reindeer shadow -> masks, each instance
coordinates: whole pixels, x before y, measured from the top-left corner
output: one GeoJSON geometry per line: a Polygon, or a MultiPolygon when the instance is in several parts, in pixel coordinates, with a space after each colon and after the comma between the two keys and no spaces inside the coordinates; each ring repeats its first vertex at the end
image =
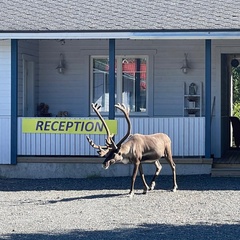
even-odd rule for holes
{"type": "Polygon", "coordinates": [[[90,195],[81,197],[65,198],[60,199],[56,200],[50,200],[45,203],[53,204],[61,202],[69,202],[73,201],[86,200],[99,199],[108,198],[121,197],[125,194],[98,194],[94,195],[90,195]]]}

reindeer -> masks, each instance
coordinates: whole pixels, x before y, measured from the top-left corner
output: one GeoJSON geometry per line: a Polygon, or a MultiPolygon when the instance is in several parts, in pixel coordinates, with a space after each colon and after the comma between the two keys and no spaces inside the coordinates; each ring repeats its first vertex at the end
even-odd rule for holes
{"type": "Polygon", "coordinates": [[[95,112],[103,124],[107,134],[107,137],[104,146],[96,145],[87,135],[87,140],[92,147],[98,149],[98,153],[100,157],[105,157],[105,161],[103,163],[103,168],[108,169],[110,165],[121,162],[125,164],[129,163],[134,164],[134,167],[132,177],[131,188],[129,193],[131,198],[134,194],[134,186],[137,174],[139,169],[139,171],[144,187],[143,194],[146,194],[149,190],[153,190],[156,184],[155,182],[162,168],[159,160],[163,157],[168,161],[172,170],[173,178],[173,192],[175,192],[178,187],[176,181],[176,169],[175,164],[172,158],[171,147],[171,140],[166,134],[162,133],[158,133],[149,135],[135,134],[131,135],[131,124],[129,116],[129,108],[126,108],[124,104],[118,104],[114,106],[122,111],[126,119],[128,126],[127,132],[123,138],[116,144],[113,139],[114,135],[110,133],[110,131],[105,121],[98,110],[102,107],[98,104],[91,103],[92,108],[95,112]],[[151,183],[150,188],[147,184],[143,172],[142,163],[154,163],[156,167],[156,171],[151,183]],[[128,140],[125,142],[123,141],[128,140]]]}

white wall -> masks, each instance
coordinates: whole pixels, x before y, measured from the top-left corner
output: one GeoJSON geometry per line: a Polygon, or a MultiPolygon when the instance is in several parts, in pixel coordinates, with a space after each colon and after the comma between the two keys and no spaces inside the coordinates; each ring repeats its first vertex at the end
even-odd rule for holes
{"type": "MultiPolygon", "coordinates": [[[[148,41],[140,40],[136,41],[130,40],[116,40],[116,54],[143,54],[149,56],[148,87],[154,93],[148,95],[148,114],[151,116],[173,116],[177,117],[183,115],[183,82],[204,82],[204,40],[178,41],[179,40],[165,41],[148,41]],[[191,68],[188,74],[183,74],[181,70],[184,58],[184,53],[187,53],[191,68]]],[[[90,93],[89,84],[90,84],[89,67],[90,55],[108,55],[108,40],[66,40],[64,45],[57,41],[53,40],[41,40],[39,44],[39,97],[38,102],[46,102],[50,107],[49,111],[55,116],[58,112],[64,110],[69,111],[70,116],[77,117],[85,117],[89,115],[89,99],[90,93]],[[58,74],[56,68],[59,63],[59,56],[62,52],[68,65],[65,74],[58,74]]]]}
{"type": "MultiPolygon", "coordinates": [[[[23,82],[23,55],[26,55],[30,57],[34,57],[36,60],[34,74],[35,72],[35,95],[37,100],[39,98],[38,94],[39,90],[38,91],[39,85],[39,72],[38,68],[39,64],[38,65],[39,51],[39,41],[37,40],[25,40],[23,41],[19,41],[18,46],[18,116],[23,116],[23,93],[24,89],[23,82]]],[[[35,111],[37,110],[36,108],[35,111]]]]}

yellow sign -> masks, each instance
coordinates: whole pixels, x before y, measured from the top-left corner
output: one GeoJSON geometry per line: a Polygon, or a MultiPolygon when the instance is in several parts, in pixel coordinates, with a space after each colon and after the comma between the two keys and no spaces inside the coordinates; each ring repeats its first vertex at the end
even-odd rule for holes
{"type": "MultiPolygon", "coordinates": [[[[56,118],[23,118],[22,121],[22,132],[25,133],[40,133],[75,134],[106,134],[106,131],[101,121],[99,120],[84,119],[56,118]]],[[[105,120],[109,129],[111,133],[116,134],[117,132],[117,120],[105,120]]]]}

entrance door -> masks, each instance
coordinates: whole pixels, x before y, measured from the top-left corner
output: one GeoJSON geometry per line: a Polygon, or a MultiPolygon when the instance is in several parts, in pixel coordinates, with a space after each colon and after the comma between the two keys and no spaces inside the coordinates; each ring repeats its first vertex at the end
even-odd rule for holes
{"type": "Polygon", "coordinates": [[[240,119],[240,58],[238,59],[239,54],[222,54],[221,59],[221,123],[222,137],[221,135],[222,154],[231,148],[236,148],[236,144],[240,146],[240,143],[237,144],[235,143],[240,142],[239,134],[240,135],[240,120],[239,125],[237,120],[240,119]],[[233,119],[231,124],[230,117],[234,117],[232,116],[239,118],[237,119],[233,119]],[[238,127],[238,133],[235,132],[238,127]]]}
{"type": "Polygon", "coordinates": [[[24,53],[23,58],[23,116],[28,117],[34,117],[36,111],[35,100],[35,59],[33,56],[25,55],[24,53]]]}
{"type": "Polygon", "coordinates": [[[229,62],[229,55],[225,54],[222,54],[221,57],[221,147],[222,155],[227,151],[229,150],[230,144],[230,132],[229,117],[231,113],[231,70],[229,62]]]}
{"type": "Polygon", "coordinates": [[[230,116],[232,116],[231,121],[231,130],[230,135],[231,139],[230,146],[233,148],[239,148],[240,146],[240,61],[239,54],[235,54],[231,56],[230,66],[231,64],[231,99],[230,116]]]}

